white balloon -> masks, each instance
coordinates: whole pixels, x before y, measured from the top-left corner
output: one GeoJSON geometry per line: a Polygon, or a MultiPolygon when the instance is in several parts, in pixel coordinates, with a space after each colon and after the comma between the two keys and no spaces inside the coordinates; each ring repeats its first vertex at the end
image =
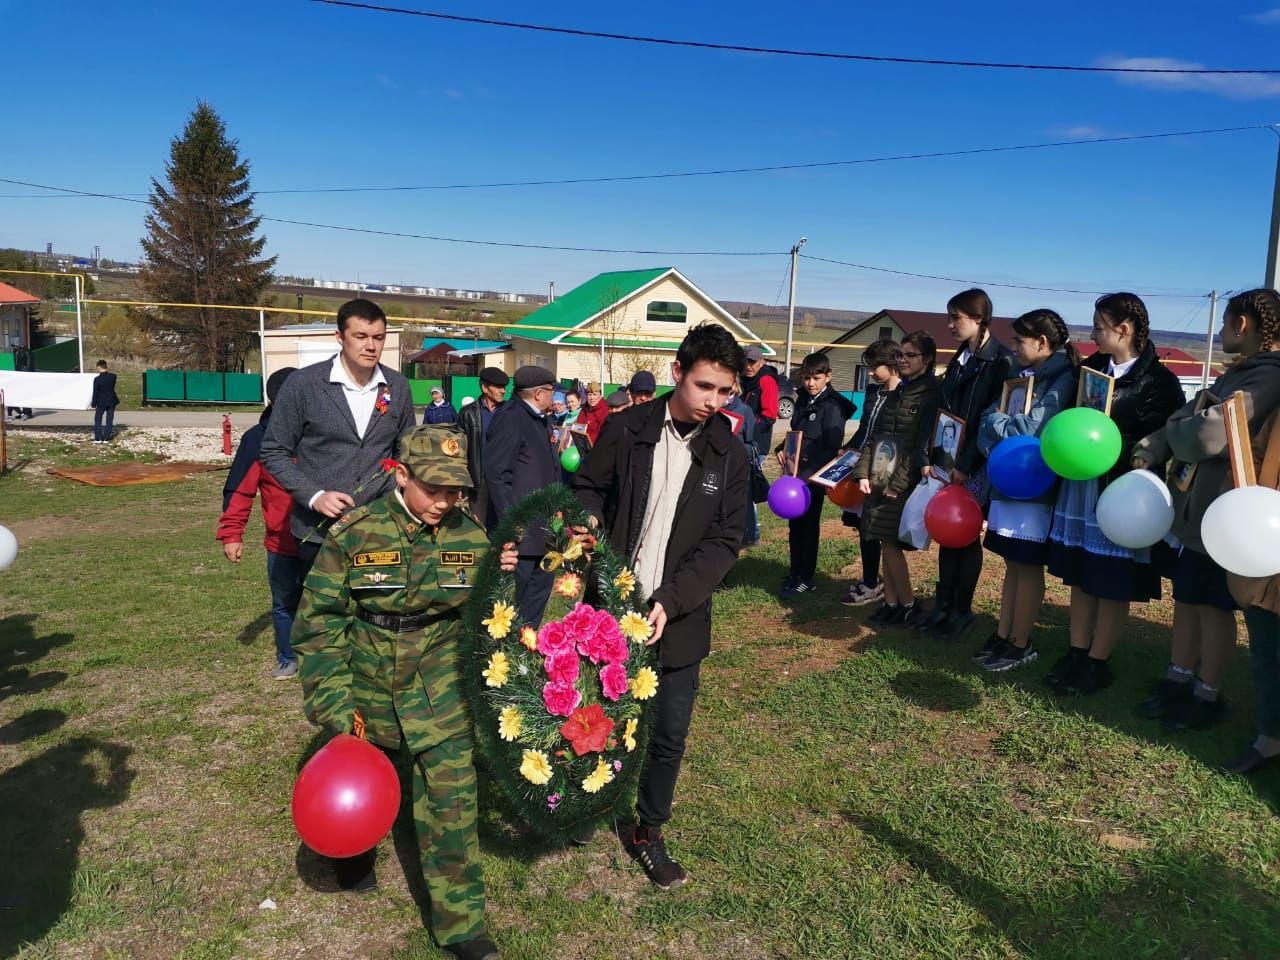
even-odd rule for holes
{"type": "Polygon", "coordinates": [[[7,569],[13,562],[17,555],[18,549],[18,542],[14,534],[6,527],[0,525],[0,571],[7,569]]]}
{"type": "Polygon", "coordinates": [[[1149,547],[1162,540],[1172,527],[1174,512],[1170,493],[1164,482],[1153,473],[1144,469],[1137,469],[1123,475],[1107,486],[1099,498],[1096,509],[1098,524],[1104,535],[1118,546],[1133,550],[1149,547]]]}
{"type": "Polygon", "coordinates": [[[1209,556],[1221,567],[1240,576],[1262,578],[1280,575],[1280,491],[1262,486],[1248,486],[1230,490],[1216,499],[1205,512],[1201,526],[1201,539],[1209,556]]]}

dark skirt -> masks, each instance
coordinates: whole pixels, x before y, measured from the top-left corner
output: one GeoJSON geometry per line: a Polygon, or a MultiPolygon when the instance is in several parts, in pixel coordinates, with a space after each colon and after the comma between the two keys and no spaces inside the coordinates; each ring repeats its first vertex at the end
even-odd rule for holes
{"type": "Polygon", "coordinates": [[[1137,562],[1131,558],[1104,556],[1091,553],[1081,547],[1070,547],[1051,539],[1048,546],[1048,571],[1068,586],[1077,587],[1094,597],[1121,602],[1146,602],[1161,598],[1160,572],[1153,564],[1137,562]]]}
{"type": "Polygon", "coordinates": [[[1207,606],[1230,612],[1239,609],[1228,588],[1226,571],[1206,555],[1183,546],[1173,573],[1173,596],[1175,601],[1195,605],[1207,606]]]}
{"type": "Polygon", "coordinates": [[[989,529],[983,541],[984,548],[1010,562],[1043,567],[1048,561],[1048,543],[1032,540],[1026,540],[1005,536],[989,529]]]}

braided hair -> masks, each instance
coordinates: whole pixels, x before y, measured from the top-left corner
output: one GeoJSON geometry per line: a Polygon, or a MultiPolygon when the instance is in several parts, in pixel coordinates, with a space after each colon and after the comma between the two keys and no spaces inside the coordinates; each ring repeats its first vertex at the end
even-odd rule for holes
{"type": "Polygon", "coordinates": [[[1079,367],[1082,360],[1080,353],[1070,339],[1070,332],[1063,318],[1056,312],[1047,308],[1039,308],[1022,315],[1013,322],[1012,328],[1019,336],[1036,338],[1045,337],[1052,351],[1064,349],[1068,360],[1072,367],[1079,367]]]}
{"type": "Polygon", "coordinates": [[[1258,288],[1237,294],[1228,301],[1224,317],[1229,320],[1243,316],[1256,324],[1259,332],[1259,351],[1263,352],[1275,349],[1280,345],[1280,294],[1269,288],[1258,288]]]}
{"type": "Polygon", "coordinates": [[[1100,297],[1095,303],[1095,310],[1103,317],[1106,324],[1113,329],[1125,323],[1129,323],[1133,331],[1133,345],[1135,353],[1141,353],[1145,348],[1149,339],[1149,314],[1144,302],[1135,294],[1127,292],[1119,292],[1100,297]]]}

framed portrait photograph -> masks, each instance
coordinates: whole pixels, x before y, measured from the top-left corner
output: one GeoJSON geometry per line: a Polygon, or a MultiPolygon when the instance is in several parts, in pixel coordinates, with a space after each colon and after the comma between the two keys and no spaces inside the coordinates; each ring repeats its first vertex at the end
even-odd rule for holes
{"type": "Polygon", "coordinates": [[[1224,422],[1227,438],[1227,451],[1235,487],[1251,486],[1257,484],[1251,440],[1248,424],[1248,415],[1243,392],[1237,391],[1224,401],[1224,422]]]}
{"type": "Polygon", "coordinates": [[[966,427],[965,420],[941,409],[935,421],[929,449],[928,461],[931,466],[949,473],[956,466],[956,460],[964,438],[966,427]]]}
{"type": "Polygon", "coordinates": [[[1034,375],[1009,379],[1004,382],[998,411],[1012,415],[1021,414],[1025,415],[1030,413],[1033,397],[1034,375]]]}
{"type": "Polygon", "coordinates": [[[842,452],[817,471],[809,478],[810,482],[830,488],[850,476],[860,457],[860,452],[851,450],[842,452]]]}
{"type": "Polygon", "coordinates": [[[784,465],[784,472],[791,476],[797,475],[799,468],[803,438],[803,431],[788,431],[784,439],[783,451],[784,465]]]}
{"type": "MultiPolygon", "coordinates": [[[[1170,465],[1168,476],[1170,481],[1179,491],[1186,492],[1190,487],[1196,472],[1197,464],[1173,460],[1170,465]]],[[[1209,407],[1219,403],[1218,399],[1205,390],[1198,395],[1193,411],[1198,414],[1209,407]]]]}
{"type": "Polygon", "coordinates": [[[869,470],[869,480],[873,489],[880,490],[888,486],[902,460],[904,450],[902,441],[896,438],[881,438],[871,445],[870,455],[872,459],[869,470]]]}
{"type": "Polygon", "coordinates": [[[1079,371],[1079,380],[1076,401],[1076,406],[1098,410],[1109,416],[1116,379],[1091,369],[1082,367],[1079,371]]]}

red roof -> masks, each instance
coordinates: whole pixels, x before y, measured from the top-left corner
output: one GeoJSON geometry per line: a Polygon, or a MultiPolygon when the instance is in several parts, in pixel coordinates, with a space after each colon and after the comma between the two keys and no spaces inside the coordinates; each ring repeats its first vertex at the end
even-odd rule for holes
{"type": "MultiPolygon", "coordinates": [[[[889,308],[863,322],[870,327],[870,321],[886,315],[907,333],[923,330],[933,337],[940,348],[951,348],[954,342],[948,329],[949,315],[944,312],[928,312],[903,310],[889,308]]],[[[1007,344],[1011,335],[1011,324],[1015,318],[1001,317],[993,317],[990,326],[991,333],[1007,344]]]]}
{"type": "MultiPolygon", "coordinates": [[[[1159,358],[1177,377],[1202,377],[1203,363],[1185,351],[1172,347],[1162,347],[1157,344],[1156,349],[1159,358]]],[[[1097,346],[1092,341],[1076,342],[1077,348],[1083,357],[1087,357],[1097,352],[1097,346]]],[[[1222,368],[1210,364],[1210,375],[1216,377],[1222,373],[1222,368]]]]}
{"type": "Polygon", "coordinates": [[[40,303],[40,298],[31,295],[15,287],[0,282],[0,304],[21,304],[40,303]]]}

